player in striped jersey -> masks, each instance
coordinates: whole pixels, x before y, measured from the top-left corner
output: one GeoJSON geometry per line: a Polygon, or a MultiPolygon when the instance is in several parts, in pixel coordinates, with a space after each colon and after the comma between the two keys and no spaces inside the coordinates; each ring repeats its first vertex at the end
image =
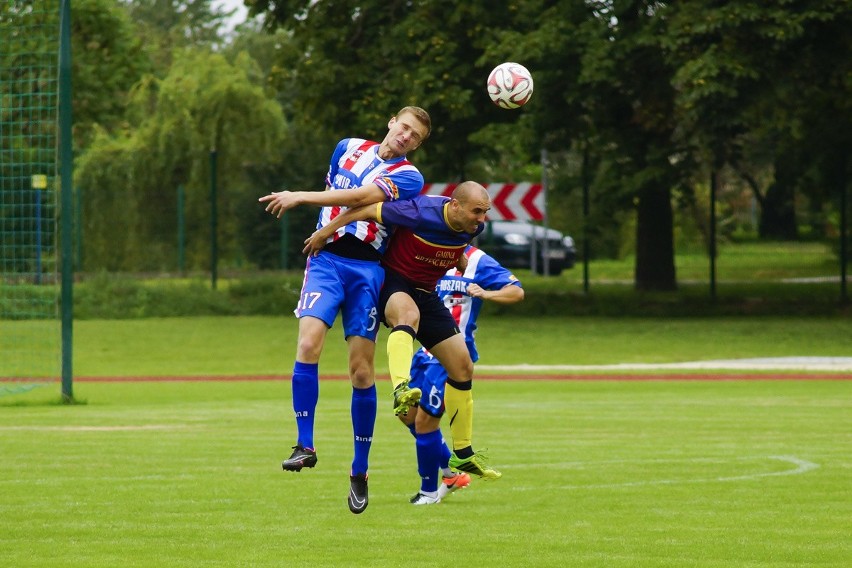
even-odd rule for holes
{"type": "MultiPolygon", "coordinates": [[[[299,320],[299,335],[291,385],[298,437],[291,456],[281,464],[284,470],[300,471],[317,463],[314,441],[314,415],[319,395],[318,364],[326,336],[337,316],[341,314],[345,337],[349,347],[349,371],[353,389],[351,408],[354,439],[354,456],[350,473],[349,509],[356,514],[363,512],[368,503],[367,479],[368,461],[376,417],[376,397],[374,363],[375,342],[378,330],[378,295],[384,276],[379,260],[387,245],[388,232],[383,224],[365,220],[340,225],[329,237],[324,252],[308,258],[300,300],[295,312],[299,320]]],[[[418,196],[424,184],[420,171],[405,158],[430,135],[431,119],[422,108],[409,106],[402,109],[388,121],[388,132],[381,143],[353,138],[341,140],[332,154],[324,192],[276,192],[259,199],[270,213],[279,217],[287,210],[298,205],[322,206],[316,228],[325,228],[349,208],[386,201],[406,200],[418,196]]]]}

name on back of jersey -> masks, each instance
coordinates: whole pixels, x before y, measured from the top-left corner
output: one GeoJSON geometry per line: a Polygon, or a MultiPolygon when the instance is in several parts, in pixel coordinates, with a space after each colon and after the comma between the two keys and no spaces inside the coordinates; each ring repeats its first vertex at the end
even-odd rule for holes
{"type": "Polygon", "coordinates": [[[452,279],[444,278],[439,281],[437,288],[438,294],[445,293],[459,292],[462,293],[467,294],[468,282],[458,279],[452,279]]]}

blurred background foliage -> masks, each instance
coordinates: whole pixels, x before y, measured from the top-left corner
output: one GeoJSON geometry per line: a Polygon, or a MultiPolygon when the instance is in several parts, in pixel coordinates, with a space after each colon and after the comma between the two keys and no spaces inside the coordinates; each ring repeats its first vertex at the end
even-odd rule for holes
{"type": "MultiPolygon", "coordinates": [[[[852,13],[846,0],[721,1],[661,2],[629,0],[477,0],[351,1],[244,0],[250,18],[231,30],[232,10],[213,0],[72,0],[75,155],[75,187],[79,193],[77,270],[83,273],[199,271],[210,267],[211,151],[216,151],[219,263],[227,270],[302,268],[301,241],[312,231],[317,211],[306,207],[277,220],[256,203],[259,196],[280,189],[321,190],[331,151],[339,139],[352,136],[382,140],[391,115],[410,103],[426,108],[433,118],[434,134],[411,158],[431,183],[476,179],[483,183],[548,180],[548,223],[587,245],[590,259],[633,259],[633,284],[638,290],[664,291],[678,288],[677,253],[709,250],[710,183],[716,179],[718,238],[723,242],[770,240],[826,242],[838,255],[842,196],[849,186],[852,110],[852,13]],[[510,59],[530,68],[537,88],[529,105],[514,111],[501,110],[489,102],[484,85],[490,68],[510,59]],[[185,230],[185,265],[178,265],[178,224],[185,230]],[[583,186],[589,187],[589,215],[583,216],[583,186]],[[185,205],[179,222],[178,188],[184,191],[185,205]]],[[[26,1],[0,5],[0,37],[27,17],[26,1]]]]}

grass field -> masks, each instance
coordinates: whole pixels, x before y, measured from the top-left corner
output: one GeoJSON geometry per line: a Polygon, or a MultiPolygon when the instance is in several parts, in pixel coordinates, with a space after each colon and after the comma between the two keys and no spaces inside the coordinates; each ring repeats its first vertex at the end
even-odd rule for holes
{"type": "MultiPolygon", "coordinates": [[[[481,318],[478,339],[482,363],[490,365],[545,364],[600,365],[618,363],[661,363],[736,358],[798,356],[851,357],[852,318],[591,318],[534,318],[494,316],[481,318]]],[[[74,371],[76,376],[287,375],[292,369],[297,330],[296,319],[290,315],[271,317],[229,317],[161,318],[130,320],[83,320],[74,323],[74,371]]],[[[338,374],[347,372],[346,346],[338,323],[328,335],[321,363],[321,373],[338,374]]],[[[43,335],[44,321],[0,321],[0,338],[19,336],[25,338],[43,335]]],[[[376,356],[376,368],[381,374],[387,371],[383,328],[376,356]]],[[[0,360],[0,376],[16,376],[9,362],[0,360]]]]}
{"type": "MultiPolygon", "coordinates": [[[[296,437],[287,380],[74,382],[75,405],[59,405],[57,385],[0,398],[0,567],[143,567],[326,566],[412,567],[424,565],[634,567],[846,567],[852,556],[850,478],[852,457],[852,380],[782,380],[783,373],[767,373],[780,380],[728,381],[644,381],[476,380],[476,448],[487,448],[505,477],[497,482],[479,482],[437,506],[415,508],[406,501],[419,487],[412,439],[391,415],[389,380],[378,380],[380,403],[370,467],[370,506],[362,516],[351,515],[345,502],[352,451],[348,381],[323,380],[317,425],[318,467],[295,475],[279,469],[296,437]]],[[[484,363],[492,365],[646,363],[746,357],[811,356],[848,357],[852,323],[848,318],[526,318],[494,316],[482,319],[479,342],[484,363]]],[[[268,375],[286,378],[294,355],[295,321],[290,317],[206,317],[75,321],[74,370],[78,377],[183,377],[268,375]]],[[[329,336],[321,367],[324,374],[345,373],[345,345],[337,328],[329,336]]],[[[0,337],[38,335],[38,321],[2,322],[0,337]]],[[[387,373],[381,335],[376,370],[387,373]]]]}
{"type": "MultiPolygon", "coordinates": [[[[838,276],[840,271],[838,259],[833,254],[827,244],[816,242],[723,242],[718,245],[717,278],[722,282],[757,282],[783,279],[838,276]]],[[[707,281],[709,277],[709,260],[704,247],[699,245],[688,251],[679,251],[675,257],[676,273],[680,281],[707,281]]],[[[632,255],[618,260],[600,259],[593,262],[590,271],[595,279],[632,281],[635,260],[632,255]]],[[[565,278],[581,281],[582,270],[571,270],[564,273],[565,278]]]]}
{"type": "Polygon", "coordinates": [[[289,454],[294,434],[287,381],[77,383],[76,392],[85,405],[63,406],[40,404],[45,389],[0,401],[0,565],[17,568],[55,566],[94,567],[424,566],[428,565],[635,567],[846,567],[852,557],[850,475],[852,468],[852,394],[849,381],[534,381],[484,380],[476,383],[476,444],[487,448],[505,476],[497,482],[479,482],[436,506],[414,508],[406,502],[419,486],[411,437],[391,416],[387,381],[379,382],[380,410],[371,458],[370,505],[365,514],[353,516],[346,507],[351,440],[348,412],[350,386],[344,381],[323,381],[316,437],[320,459],[316,469],[297,474],[281,472],[279,462],[289,454]]]}

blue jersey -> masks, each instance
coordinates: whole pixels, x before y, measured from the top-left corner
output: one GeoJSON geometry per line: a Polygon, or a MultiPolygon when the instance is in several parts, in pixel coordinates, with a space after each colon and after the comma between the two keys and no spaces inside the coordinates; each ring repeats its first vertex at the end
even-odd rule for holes
{"type": "Polygon", "coordinates": [[[453,229],[447,222],[447,209],[451,199],[447,197],[425,195],[410,200],[393,203],[380,203],[377,208],[379,220],[395,226],[391,243],[383,259],[383,264],[398,273],[416,286],[430,291],[434,289],[438,281],[449,268],[456,266],[466,247],[472,239],[483,231],[484,225],[480,224],[474,234],[453,229]]]}
{"type": "Polygon", "coordinates": [[[471,297],[467,293],[468,287],[472,282],[487,290],[498,290],[508,285],[515,285],[521,287],[520,281],[508,270],[503,267],[494,259],[479,249],[469,246],[465,252],[469,262],[464,274],[454,268],[450,270],[441,278],[436,287],[436,291],[453,316],[464,336],[472,361],[478,361],[478,354],[475,343],[476,321],[484,301],[480,298],[471,297]]]}
{"type": "MultiPolygon", "coordinates": [[[[470,297],[466,292],[470,284],[475,283],[487,290],[497,290],[509,285],[522,286],[514,275],[481,250],[471,246],[466,249],[465,254],[468,258],[468,265],[464,273],[454,269],[448,270],[438,283],[436,290],[462,331],[472,360],[475,362],[479,359],[475,344],[476,321],[483,304],[483,299],[470,297]]],[[[446,371],[437,359],[427,350],[421,347],[414,355],[412,362],[410,386],[419,388],[424,392],[419,404],[421,409],[433,416],[440,417],[444,412],[443,402],[447,375],[446,371]]]]}
{"type": "MultiPolygon", "coordinates": [[[[333,191],[360,187],[374,183],[384,192],[386,201],[394,201],[398,199],[410,199],[418,196],[425,182],[420,171],[403,156],[384,161],[378,155],[380,144],[376,142],[354,138],[350,138],[339,141],[331,157],[329,169],[326,176],[326,185],[333,191]]],[[[357,221],[340,228],[327,242],[333,242],[348,233],[369,244],[382,254],[387,246],[388,231],[382,224],[374,221],[357,221]]],[[[317,225],[317,229],[326,225],[347,208],[338,206],[328,206],[321,209],[317,225]]]]}

